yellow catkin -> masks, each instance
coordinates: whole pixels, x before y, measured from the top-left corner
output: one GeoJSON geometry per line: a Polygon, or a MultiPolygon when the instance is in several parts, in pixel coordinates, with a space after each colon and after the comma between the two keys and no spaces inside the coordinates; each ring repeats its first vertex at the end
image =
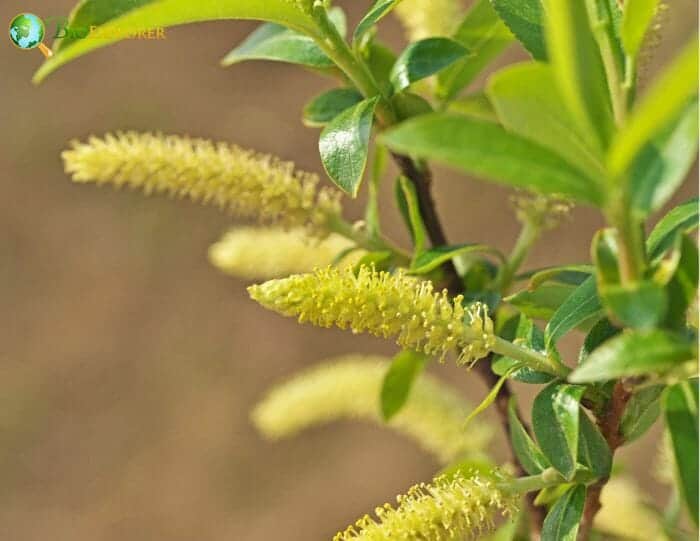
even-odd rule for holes
{"type": "Polygon", "coordinates": [[[227,144],[170,135],[128,132],[107,135],[103,138],[91,137],[87,143],[73,142],[72,148],[63,153],[66,172],[70,174],[75,182],[104,184],[110,183],[118,187],[126,186],[143,190],[146,194],[164,193],[218,206],[232,211],[241,216],[255,218],[265,222],[278,222],[284,226],[312,225],[323,229],[329,217],[339,214],[339,191],[328,188],[318,188],[318,177],[312,174],[295,171],[293,164],[227,144]]]}
{"type": "Polygon", "coordinates": [[[459,475],[454,477],[440,476],[428,484],[420,484],[411,488],[406,495],[397,496],[397,507],[387,504],[375,510],[376,518],[366,515],[344,531],[334,536],[334,541],[452,541],[474,539],[493,529],[496,517],[500,515],[513,516],[518,504],[516,496],[502,491],[491,480],[477,476],[465,477],[459,475]]]}
{"type": "MultiPolygon", "coordinates": [[[[232,276],[247,279],[270,279],[283,277],[296,273],[309,272],[316,268],[330,266],[341,253],[355,245],[349,239],[333,233],[321,239],[309,233],[308,228],[296,228],[289,230],[283,228],[242,227],[229,230],[222,238],[210,247],[208,254],[210,262],[221,271],[232,276]]],[[[340,261],[341,266],[353,265],[365,252],[361,250],[354,250],[340,261]]]]}
{"type": "MultiPolygon", "coordinates": [[[[306,370],[272,389],[253,411],[252,418],[255,425],[266,437],[273,439],[291,436],[309,427],[344,419],[355,419],[384,424],[380,414],[379,396],[383,381],[391,362],[384,358],[353,355],[326,362],[306,370]]],[[[491,437],[492,429],[477,422],[471,423],[465,429],[464,420],[472,408],[452,389],[424,372],[415,382],[406,404],[386,425],[390,428],[413,439],[442,464],[448,464],[462,457],[475,454],[484,449],[491,437]]]]}
{"type": "Polygon", "coordinates": [[[663,530],[663,526],[658,512],[654,510],[649,501],[637,485],[630,479],[618,477],[610,479],[603,489],[601,496],[601,509],[596,515],[594,525],[597,530],[620,539],[625,539],[633,541],[664,541],[668,539],[663,530]]]}
{"type": "Polygon", "coordinates": [[[356,333],[366,332],[384,338],[394,338],[400,346],[433,355],[444,356],[448,351],[457,349],[461,362],[471,362],[485,356],[494,342],[493,325],[484,306],[477,303],[465,309],[462,305],[462,297],[449,298],[447,292],[434,293],[432,283],[406,276],[402,271],[393,274],[378,271],[363,265],[356,274],[350,269],[324,268],[311,273],[296,275],[251,286],[248,290],[252,298],[267,308],[286,316],[296,316],[300,322],[308,322],[321,327],[349,328],[356,333]]]}
{"type": "Polygon", "coordinates": [[[403,0],[394,8],[394,12],[401,22],[406,30],[407,36],[410,41],[417,41],[428,37],[439,36],[450,37],[460,20],[463,7],[459,0],[403,0]]]}

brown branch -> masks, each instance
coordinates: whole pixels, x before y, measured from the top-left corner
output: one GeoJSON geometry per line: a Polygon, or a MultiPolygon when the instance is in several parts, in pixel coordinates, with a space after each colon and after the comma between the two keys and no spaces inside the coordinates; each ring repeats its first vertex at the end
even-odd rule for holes
{"type": "MultiPolygon", "coordinates": [[[[433,246],[447,245],[448,241],[437,212],[431,192],[432,175],[427,166],[420,167],[409,157],[400,154],[392,153],[394,159],[404,176],[408,178],[415,187],[421,213],[428,236],[433,246]]],[[[496,410],[499,416],[500,422],[510,448],[511,458],[518,476],[527,475],[520,464],[515,453],[510,437],[510,431],[508,411],[510,399],[513,395],[509,385],[506,381],[498,391],[495,401],[496,410]]],[[[530,510],[533,539],[539,539],[539,534],[547,511],[543,507],[534,505],[535,493],[528,493],[527,498],[528,506],[530,510]]],[[[500,378],[491,370],[492,354],[489,355],[475,364],[474,370],[489,388],[493,388],[500,378]]],[[[450,293],[455,296],[462,293],[463,287],[462,281],[453,263],[450,259],[442,267],[447,277],[447,288],[450,293]]],[[[525,428],[530,432],[528,425],[523,419],[520,410],[516,407],[516,414],[525,428]]]]}
{"type": "MultiPolygon", "coordinates": [[[[623,413],[631,395],[622,382],[618,381],[614,388],[606,409],[597,419],[597,424],[613,455],[617,449],[625,442],[620,430],[620,425],[623,413]]],[[[578,541],[586,541],[590,534],[596,515],[601,507],[600,497],[602,490],[609,479],[604,477],[588,487],[581,525],[578,536],[578,541]]]]}

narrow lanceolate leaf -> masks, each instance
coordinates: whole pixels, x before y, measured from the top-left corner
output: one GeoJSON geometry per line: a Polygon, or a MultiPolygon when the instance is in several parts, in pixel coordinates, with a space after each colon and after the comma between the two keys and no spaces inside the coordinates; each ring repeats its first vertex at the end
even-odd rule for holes
{"type": "MultiPolygon", "coordinates": [[[[221,62],[224,67],[248,60],[264,60],[293,63],[316,69],[324,69],[333,67],[334,63],[321,49],[312,38],[278,24],[270,23],[264,23],[241,43],[227,54],[221,62]]],[[[336,26],[344,26],[344,17],[341,10],[334,10],[333,13],[336,20],[336,26]]]]}
{"type": "Polygon", "coordinates": [[[515,408],[515,399],[512,397],[509,403],[508,414],[510,436],[514,451],[518,460],[525,471],[530,475],[536,475],[540,473],[550,466],[550,464],[525,429],[517,415],[515,408]]]}
{"type": "Polygon", "coordinates": [[[414,252],[416,258],[424,251],[427,240],[427,231],[420,210],[420,206],[415,186],[407,177],[400,176],[397,181],[397,188],[400,192],[399,202],[400,210],[409,226],[414,246],[414,252]]]}
{"type": "Polygon", "coordinates": [[[382,138],[386,145],[394,150],[423,158],[437,160],[466,172],[500,183],[522,188],[526,188],[545,194],[561,194],[596,206],[603,202],[603,194],[599,184],[556,154],[495,124],[460,115],[436,113],[411,119],[386,133],[382,138]]]}
{"type": "Polygon", "coordinates": [[[354,197],[357,195],[364,173],[366,165],[375,107],[378,98],[371,98],[361,102],[345,111],[326,126],[320,137],[319,146],[321,158],[324,168],[332,181],[344,191],[354,197]]]}
{"type": "Polygon", "coordinates": [[[454,40],[460,43],[469,51],[468,55],[443,71],[439,74],[436,95],[443,101],[451,100],[473,81],[476,76],[511,43],[514,39],[512,34],[502,21],[492,6],[489,0],[477,0],[466,15],[453,37],[454,40]]]}
{"type": "Polygon", "coordinates": [[[687,233],[696,229],[700,218],[700,202],[696,197],[674,208],[658,222],[647,239],[647,250],[652,259],[660,255],[672,245],[676,236],[680,232],[687,233]]]}
{"type": "Polygon", "coordinates": [[[569,380],[576,383],[603,381],[623,377],[639,376],[653,373],[661,374],[678,367],[685,362],[696,358],[697,351],[692,341],[685,337],[661,330],[633,331],[625,332],[607,341],[597,349],[593,351],[584,363],[569,376],[569,380]]]}
{"type": "Polygon", "coordinates": [[[665,394],[663,404],[666,421],[671,438],[682,495],[688,507],[690,517],[697,525],[698,521],[698,479],[700,475],[698,465],[699,461],[698,446],[698,424],[699,420],[698,379],[691,379],[670,387],[665,394]]]}
{"type": "Polygon", "coordinates": [[[571,330],[585,322],[594,322],[602,317],[603,309],[597,291],[595,277],[590,277],[573,291],[567,299],[553,315],[545,330],[545,341],[548,349],[554,346],[559,339],[571,330]]]}
{"type": "Polygon", "coordinates": [[[310,127],[321,127],[326,125],[341,113],[351,107],[357,104],[363,100],[362,95],[354,89],[350,88],[337,88],[323,93],[312,100],[304,107],[303,114],[303,120],[304,124],[310,127]]]}
{"type": "Polygon", "coordinates": [[[664,387],[663,385],[655,385],[650,387],[646,387],[634,394],[630,399],[625,409],[621,420],[620,429],[623,436],[626,442],[631,442],[642,436],[653,424],[659,416],[661,409],[661,398],[664,387]]]}
{"type": "Polygon", "coordinates": [[[698,92],[698,53],[697,36],[694,36],[677,57],[657,79],[632,111],[626,125],[616,136],[609,151],[608,166],[612,175],[616,177],[625,173],[627,169],[648,141],[654,138],[668,126],[698,92]]]}
{"type": "Polygon", "coordinates": [[[570,479],[575,472],[579,443],[579,403],[585,389],[584,387],[557,382],[553,382],[542,390],[534,400],[532,414],[534,432],[540,447],[549,461],[565,478],[570,479]]]}
{"type": "Polygon", "coordinates": [[[698,249],[697,242],[685,234],[671,256],[677,260],[677,265],[670,279],[666,285],[665,290],[668,297],[668,310],[663,324],[668,328],[681,330],[686,327],[689,314],[688,309],[697,297],[699,273],[700,275],[698,249]]]}
{"type": "Polygon", "coordinates": [[[695,161],[698,150],[698,103],[695,99],[668,128],[664,130],[652,141],[644,146],[632,165],[630,183],[631,203],[643,216],[660,209],[670,199],[686,178],[689,171],[695,161]]]}
{"type": "Polygon", "coordinates": [[[410,270],[411,274],[424,274],[432,271],[447,261],[459,256],[481,253],[498,257],[502,261],[504,256],[496,249],[487,245],[479,244],[462,244],[436,247],[422,252],[414,260],[410,270]]]}
{"type": "Polygon", "coordinates": [[[576,541],[579,526],[583,512],[586,494],[586,489],[585,485],[577,485],[567,490],[565,494],[561,496],[551,508],[543,524],[541,536],[541,541],[576,541]]]}
{"type": "Polygon", "coordinates": [[[636,57],[643,43],[646,34],[656,14],[660,0],[627,0],[623,6],[623,16],[621,34],[622,42],[626,53],[631,57],[636,57]]]}
{"type": "Polygon", "coordinates": [[[493,6],[507,26],[536,60],[547,60],[547,50],[543,26],[544,14],[541,0],[490,0],[493,6]]]}
{"type": "Polygon", "coordinates": [[[600,431],[584,412],[580,412],[580,423],[578,457],[578,462],[587,467],[596,477],[605,478],[609,476],[612,466],[612,453],[605,439],[600,431]]]}
{"type": "Polygon", "coordinates": [[[605,72],[597,44],[591,30],[586,3],[582,1],[573,2],[557,0],[545,0],[547,45],[551,63],[562,96],[582,133],[601,149],[606,149],[613,132],[614,123],[605,72]]]}
{"type": "Polygon", "coordinates": [[[80,3],[68,22],[71,27],[89,28],[95,25],[105,37],[101,39],[78,39],[65,37],[56,47],[54,56],[46,60],[34,76],[34,81],[39,82],[61,66],[74,59],[97,49],[119,41],[130,34],[146,31],[155,27],[166,27],[210,20],[237,19],[254,19],[280,24],[302,33],[311,35],[315,32],[313,20],[297,3],[286,0],[240,0],[223,3],[219,0],[203,0],[196,2],[185,0],[87,0],[80,3]]]}
{"type": "Polygon", "coordinates": [[[522,290],[504,299],[504,301],[514,306],[524,314],[532,318],[546,320],[550,319],[566,300],[573,292],[576,286],[566,284],[554,283],[547,283],[533,290],[522,290]]]}
{"type": "Polygon", "coordinates": [[[448,106],[447,110],[451,112],[462,114],[486,121],[495,122],[499,121],[495,110],[491,102],[484,92],[477,92],[476,93],[464,96],[451,101],[448,106]]]}
{"type": "Polygon", "coordinates": [[[645,280],[638,282],[622,285],[600,285],[599,290],[600,296],[611,318],[617,323],[638,329],[650,329],[658,325],[666,316],[669,306],[668,294],[662,285],[650,280],[645,280]]]}
{"type": "Polygon", "coordinates": [[[583,136],[572,127],[573,120],[559,91],[551,66],[542,63],[530,62],[508,67],[498,72],[490,79],[487,92],[503,125],[509,130],[530,139],[559,154],[569,162],[586,171],[595,172],[602,176],[602,158],[583,136]]]}
{"type": "Polygon", "coordinates": [[[362,38],[376,23],[393,9],[393,7],[401,0],[377,0],[374,4],[363,18],[358,24],[353,34],[353,42],[355,43],[359,42],[362,38]]]}
{"type": "Polygon", "coordinates": [[[463,57],[468,53],[467,49],[457,42],[447,38],[433,37],[412,43],[401,53],[393,67],[390,76],[390,80],[396,92],[406,88],[415,82],[435,74],[463,57]]]}
{"type": "Polygon", "coordinates": [[[391,365],[383,380],[380,398],[382,417],[387,421],[397,414],[405,404],[409,397],[414,382],[416,378],[421,372],[429,358],[424,354],[415,352],[408,350],[404,350],[393,358],[391,365]]]}

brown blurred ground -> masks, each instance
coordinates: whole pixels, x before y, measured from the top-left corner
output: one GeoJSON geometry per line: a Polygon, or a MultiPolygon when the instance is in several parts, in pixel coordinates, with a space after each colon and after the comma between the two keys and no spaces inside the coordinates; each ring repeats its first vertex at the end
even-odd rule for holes
{"type": "MultiPolygon", "coordinates": [[[[218,68],[218,60],[255,25],[225,22],[169,30],[166,42],[131,42],[108,48],[69,65],[36,89],[29,81],[40,60],[39,52],[19,52],[5,39],[1,48],[0,165],[2,176],[0,222],[0,539],[26,541],[244,539],[326,540],[339,528],[434,471],[435,465],[404,440],[373,427],[345,424],[312,431],[302,438],[271,445],[261,440],[248,425],[248,410],[268,385],[320,359],[353,351],[392,353],[391,345],[341,332],[316,330],[266,312],[248,300],[243,283],[223,277],[206,263],[206,248],[230,222],[224,215],[181,202],[71,185],[63,173],[59,155],[69,139],[121,129],[158,130],[224,139],[295,160],[303,168],[320,171],[316,148],[317,133],[301,126],[298,113],[306,100],[331,84],[290,66],[248,63],[232,69],[218,68]]],[[[435,190],[452,240],[482,240],[507,250],[517,230],[503,190],[440,171],[435,190]]],[[[529,265],[586,261],[590,236],[601,223],[593,211],[577,210],[573,221],[545,237],[529,265]]],[[[698,25],[694,0],[673,0],[663,44],[653,58],[657,64],[698,25]]],[[[19,11],[32,11],[44,16],[66,14],[74,2],[2,1],[0,19],[7,21],[19,11]]],[[[437,371],[478,400],[486,391],[462,371],[445,366],[437,371]]],[[[653,436],[634,446],[634,466],[648,482],[653,436]]],[[[399,30],[390,22],[389,38],[398,44],[399,30]]],[[[679,200],[696,192],[690,180],[679,200]]],[[[393,211],[388,222],[396,233],[397,221],[393,211]]],[[[360,207],[349,205],[356,217],[360,207]]]]}

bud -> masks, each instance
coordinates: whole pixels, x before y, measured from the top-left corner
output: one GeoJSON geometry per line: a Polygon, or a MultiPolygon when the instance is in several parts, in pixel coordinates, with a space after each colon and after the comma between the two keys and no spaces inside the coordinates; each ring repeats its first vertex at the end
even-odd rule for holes
{"type": "Polygon", "coordinates": [[[251,297],[267,308],[286,316],[296,316],[301,323],[308,322],[321,327],[337,326],[342,329],[349,328],[355,333],[366,332],[384,338],[395,338],[400,346],[443,358],[448,351],[457,348],[460,362],[471,362],[485,356],[493,344],[493,324],[483,305],[476,303],[466,310],[462,305],[462,295],[450,300],[446,290],[434,294],[432,283],[407,276],[402,270],[393,275],[363,265],[356,274],[350,269],[325,268],[308,274],[294,275],[284,279],[270,281],[248,288],[251,297]]]}
{"type": "Polygon", "coordinates": [[[324,231],[329,218],[339,213],[339,191],[327,188],[317,189],[318,177],[309,173],[295,172],[292,164],[223,143],[216,144],[202,139],[128,132],[107,135],[102,139],[92,136],[88,143],[72,142],[72,149],[63,153],[66,172],[71,174],[75,182],[111,183],[118,187],[125,186],[142,189],[146,194],[163,193],[212,204],[245,217],[253,217],[265,222],[277,222],[285,226],[312,225],[324,231]]]}

